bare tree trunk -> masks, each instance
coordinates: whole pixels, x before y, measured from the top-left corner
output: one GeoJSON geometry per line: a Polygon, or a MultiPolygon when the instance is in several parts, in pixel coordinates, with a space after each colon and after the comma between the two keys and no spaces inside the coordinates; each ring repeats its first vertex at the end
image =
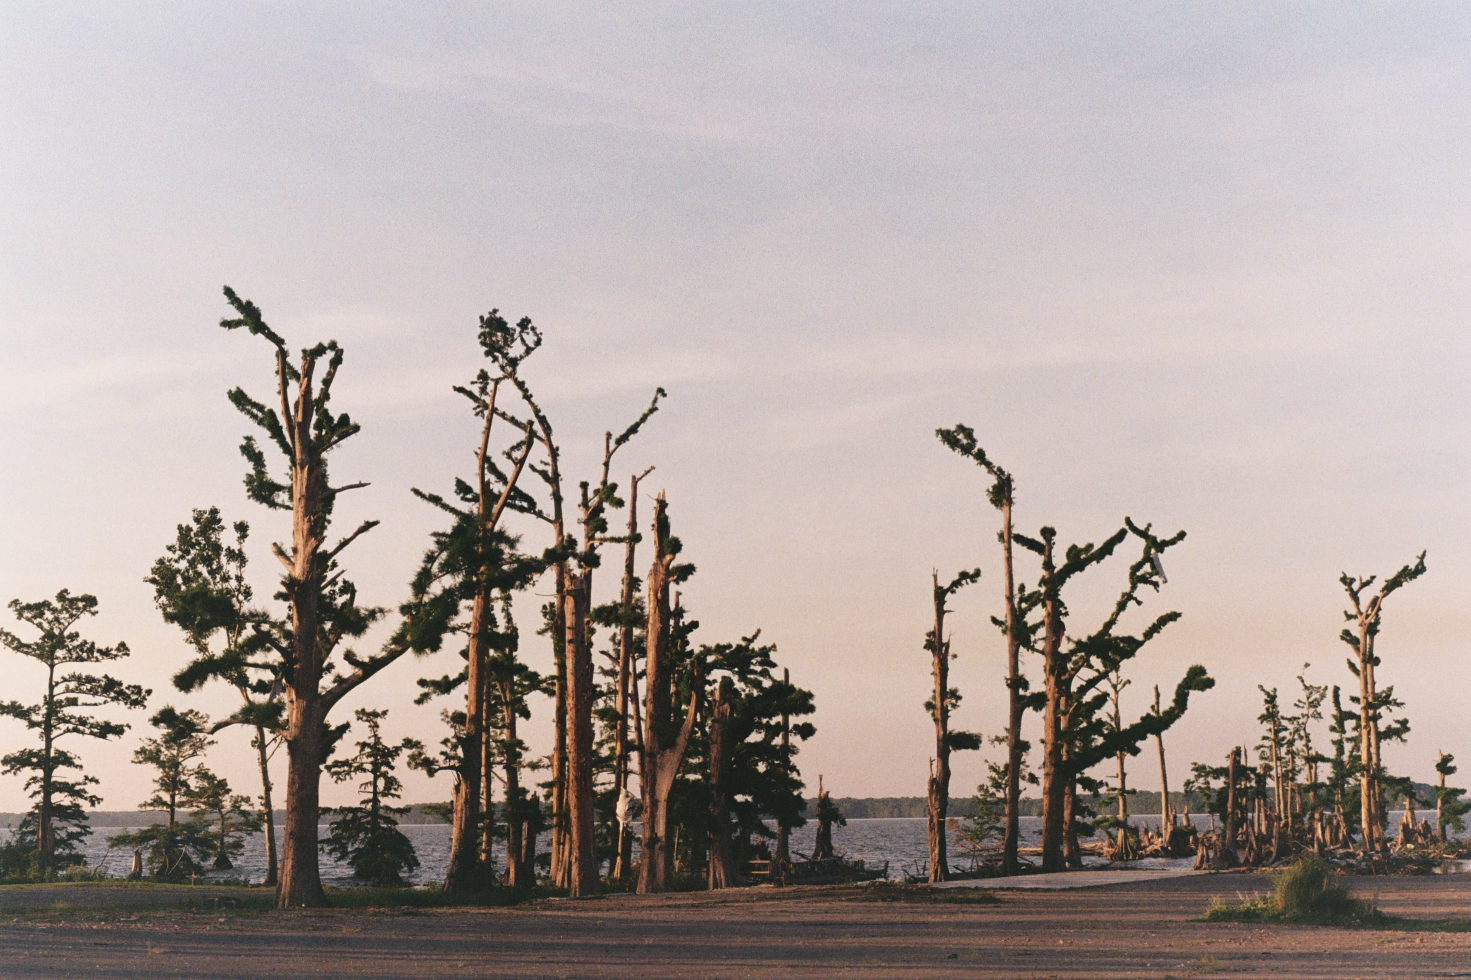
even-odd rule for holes
{"type": "MultiPolygon", "coordinates": [[[[790,852],[790,827],[779,821],[777,835],[777,846],[773,862],[773,874],[783,876],[791,863],[790,852]]],[[[788,763],[791,758],[790,729],[790,715],[784,710],[781,717],[781,735],[780,740],[781,758],[788,763]]],[[[789,669],[783,668],[783,685],[790,684],[789,669]]]]}
{"type": "Polygon", "coordinates": [[[1064,864],[1071,869],[1082,869],[1082,861],[1080,843],[1078,838],[1076,814],[1077,806],[1077,789],[1075,777],[1069,777],[1067,781],[1064,818],[1066,829],[1064,839],[1064,864]]]}
{"type": "MultiPolygon", "coordinates": [[[[1161,830],[1167,840],[1174,823],[1174,816],[1169,797],[1169,787],[1167,775],[1165,750],[1163,744],[1162,734],[1157,734],[1156,739],[1160,766],[1161,780],[1161,830]]],[[[1154,685],[1154,714],[1159,717],[1161,711],[1161,705],[1159,687],[1154,685]]]]}
{"type": "Polygon", "coordinates": [[[673,871],[673,850],[669,847],[667,802],[686,751],[700,703],[703,678],[699,676],[698,663],[691,665],[690,701],[677,735],[673,731],[673,682],[671,636],[679,607],[670,608],[671,571],[675,556],[666,553],[669,532],[666,500],[662,493],[656,498],[654,523],[654,560],[647,579],[646,678],[645,732],[641,779],[643,801],[642,836],[638,893],[645,894],[667,891],[673,871]]]}
{"type": "Polygon", "coordinates": [[[729,799],[725,785],[726,736],[732,708],[723,696],[723,692],[717,685],[709,713],[709,758],[708,773],[711,799],[710,812],[712,827],[709,843],[708,872],[708,888],[712,890],[728,888],[739,884],[732,860],[729,799]]]}
{"type": "Polygon", "coordinates": [[[450,849],[443,889],[448,894],[458,894],[470,888],[475,877],[480,854],[481,820],[480,800],[483,780],[488,774],[483,771],[486,656],[484,637],[491,596],[485,590],[477,589],[472,608],[467,651],[467,701],[464,726],[458,738],[460,761],[453,788],[450,849]]]}
{"type": "Polygon", "coordinates": [[[264,728],[258,726],[256,742],[258,748],[259,762],[263,791],[262,798],[264,813],[264,827],[267,858],[267,871],[264,886],[274,888],[278,882],[278,860],[275,836],[275,821],[271,791],[272,787],[269,772],[269,758],[267,744],[267,735],[264,728]]]}
{"type": "Polygon", "coordinates": [[[1044,600],[1043,651],[1045,678],[1045,705],[1043,719],[1043,805],[1042,868],[1045,873],[1063,870],[1063,850],[1067,827],[1066,812],[1069,780],[1065,765],[1064,725],[1069,682],[1061,649],[1063,635],[1060,602],[1049,580],[1054,570],[1052,536],[1044,537],[1043,576],[1046,595],[1044,600]]]}
{"type": "Polygon", "coordinates": [[[1224,848],[1234,848],[1236,839],[1237,785],[1237,770],[1240,753],[1239,748],[1233,747],[1228,756],[1228,763],[1227,810],[1224,822],[1224,848]]]}
{"type": "Polygon", "coordinates": [[[1007,645],[1008,724],[1007,731],[1008,768],[1005,807],[1005,822],[1003,842],[1003,875],[1015,875],[1019,869],[1019,822],[1021,769],[1023,757],[1021,732],[1024,710],[1020,685],[1020,654],[1021,638],[1017,633],[1016,598],[1012,543],[1012,501],[1011,482],[1006,479],[1006,492],[1002,501],[1002,537],[1006,602],[1005,617],[1007,645]]]}
{"type": "Polygon", "coordinates": [[[313,696],[305,705],[301,694],[288,698],[290,710],[286,739],[288,754],[287,798],[280,877],[277,889],[277,904],[279,908],[321,907],[326,904],[318,866],[318,828],[322,722],[313,696]]]}
{"type": "Polygon", "coordinates": [[[599,866],[594,848],[593,752],[593,667],[587,631],[587,619],[591,596],[591,568],[568,573],[566,611],[566,650],[569,685],[567,703],[568,718],[567,785],[567,821],[566,856],[569,898],[596,895],[600,890],[599,866]]]}
{"type": "Polygon", "coordinates": [[[931,642],[933,697],[932,718],[935,728],[936,747],[927,786],[927,821],[929,856],[929,882],[941,882],[950,879],[946,850],[946,825],[950,776],[948,728],[948,666],[948,645],[944,637],[945,596],[938,580],[938,572],[933,572],[933,590],[934,622],[931,642]]]}
{"type": "MultiPolygon", "coordinates": [[[[621,621],[619,631],[619,652],[616,699],[615,760],[615,803],[627,793],[630,747],[628,736],[629,695],[633,672],[634,648],[634,625],[632,619],[634,605],[636,548],[639,538],[637,526],[637,503],[639,482],[651,469],[631,476],[628,500],[628,519],[625,544],[624,570],[620,600],[621,621]]],[[[615,862],[611,877],[619,881],[625,880],[631,867],[632,837],[625,823],[620,821],[615,862]]]]}
{"type": "Polygon", "coordinates": [[[565,639],[566,569],[564,564],[559,564],[556,571],[557,591],[553,629],[556,661],[556,677],[554,701],[554,740],[552,764],[552,822],[550,848],[550,880],[555,887],[567,887],[570,883],[567,855],[568,824],[567,807],[567,732],[569,681],[565,639]]]}

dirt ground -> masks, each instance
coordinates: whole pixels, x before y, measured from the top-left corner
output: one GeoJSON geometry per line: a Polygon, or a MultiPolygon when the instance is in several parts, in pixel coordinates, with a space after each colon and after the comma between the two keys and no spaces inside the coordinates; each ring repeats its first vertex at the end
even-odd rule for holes
{"type": "MultiPolygon", "coordinates": [[[[551,901],[512,909],[397,912],[337,910],[291,914],[233,911],[142,911],[133,892],[101,888],[63,893],[69,909],[48,910],[35,889],[0,888],[0,976],[7,978],[113,977],[288,978],[789,978],[1109,978],[1215,976],[1318,978],[1325,980],[1471,977],[1471,933],[1364,931],[1301,927],[1269,927],[1195,922],[1213,894],[1229,899],[1267,887],[1262,876],[1212,875],[1067,891],[1010,891],[995,905],[884,903],[856,900],[852,889],[759,889],[651,898],[620,896],[581,902],[551,901]]],[[[1393,915],[1471,919],[1470,876],[1355,881],[1360,895],[1378,894],[1381,909],[1393,915]]],[[[171,894],[155,890],[150,903],[171,894]]]]}

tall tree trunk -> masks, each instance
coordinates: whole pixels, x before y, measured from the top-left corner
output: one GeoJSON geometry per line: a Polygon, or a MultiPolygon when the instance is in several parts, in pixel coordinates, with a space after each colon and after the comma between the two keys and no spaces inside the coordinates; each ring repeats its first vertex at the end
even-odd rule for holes
{"type": "Polygon", "coordinates": [[[1064,804],[1064,820],[1066,828],[1064,838],[1063,856],[1065,867],[1072,869],[1082,869],[1082,862],[1080,844],[1078,837],[1076,816],[1077,806],[1077,790],[1075,777],[1069,777],[1066,781],[1066,792],[1064,804]]]}
{"type": "MultiPolygon", "coordinates": [[[[778,821],[777,846],[773,862],[773,874],[784,877],[787,868],[791,864],[790,853],[790,827],[783,822],[778,821]]],[[[780,743],[781,757],[785,763],[789,763],[791,759],[790,726],[790,715],[784,710],[781,717],[781,730],[780,743]]],[[[790,681],[789,669],[783,668],[783,685],[789,685],[790,681]]]]}
{"type": "Polygon", "coordinates": [[[671,572],[675,555],[666,554],[669,531],[666,500],[662,492],[656,499],[654,524],[654,559],[647,580],[646,674],[644,747],[640,780],[643,799],[642,836],[638,894],[666,892],[673,873],[673,852],[668,839],[668,799],[686,751],[700,703],[703,681],[696,663],[691,665],[690,701],[677,735],[673,731],[674,690],[672,664],[675,651],[671,647],[677,606],[670,608],[671,572]]]}
{"type": "Polygon", "coordinates": [[[287,701],[290,711],[286,739],[288,754],[287,798],[280,878],[277,888],[277,904],[279,908],[321,907],[325,905],[318,864],[319,785],[321,772],[321,743],[323,723],[318,716],[315,698],[305,699],[294,693],[287,701]]]}
{"type": "MultiPolygon", "coordinates": [[[[623,577],[620,601],[619,655],[616,693],[615,778],[614,796],[615,804],[627,794],[630,748],[628,733],[629,729],[630,687],[633,675],[634,647],[634,625],[632,617],[634,607],[636,547],[639,539],[637,524],[638,483],[649,471],[631,476],[628,500],[628,518],[625,545],[623,577]]],[[[631,866],[632,838],[626,822],[619,821],[615,863],[612,876],[617,881],[625,881],[631,866]]]]}
{"type": "MultiPolygon", "coordinates": [[[[1161,778],[1161,830],[1167,840],[1174,823],[1174,816],[1169,797],[1169,787],[1167,774],[1165,750],[1161,733],[1156,736],[1161,778]]],[[[1155,684],[1154,689],[1154,712],[1157,717],[1161,714],[1161,704],[1159,688],[1155,684]]]]}
{"type": "Polygon", "coordinates": [[[1374,689],[1371,640],[1368,625],[1361,622],[1359,643],[1360,715],[1359,735],[1361,759],[1361,817],[1363,832],[1363,848],[1366,855],[1380,851],[1381,833],[1379,814],[1377,808],[1378,775],[1376,762],[1374,689]]]}
{"type": "Polygon", "coordinates": [[[1236,838],[1237,791],[1239,748],[1233,747],[1228,756],[1227,810],[1224,822],[1224,847],[1234,849],[1236,838]]]}
{"type": "Polygon", "coordinates": [[[263,792],[262,797],[264,812],[264,825],[267,860],[267,871],[264,886],[274,888],[278,882],[278,860],[275,836],[275,821],[272,797],[272,786],[269,773],[269,759],[267,747],[267,735],[264,728],[257,727],[257,743],[263,792]]]}
{"type": "Polygon", "coordinates": [[[732,859],[729,799],[725,785],[726,736],[732,709],[717,685],[709,714],[709,747],[708,774],[711,800],[710,807],[711,826],[708,860],[708,889],[713,890],[734,887],[738,882],[732,859]]]}
{"type": "Polygon", "coordinates": [[[950,879],[946,850],[946,824],[950,775],[948,728],[948,659],[948,645],[944,638],[945,597],[938,580],[938,572],[933,572],[934,621],[931,646],[933,694],[932,720],[935,728],[936,748],[927,787],[927,822],[929,857],[928,881],[941,882],[950,879]]]}
{"type": "Polygon", "coordinates": [[[1053,537],[1044,538],[1043,579],[1045,590],[1043,624],[1043,654],[1045,677],[1045,705],[1043,717],[1043,803],[1042,868],[1045,873],[1063,870],[1063,850],[1067,827],[1065,812],[1069,779],[1065,764],[1065,723],[1069,682],[1061,646],[1063,635],[1061,603],[1050,580],[1055,568],[1052,555],[1053,537]]]}
{"type": "Polygon", "coordinates": [[[450,849],[443,889],[446,894],[460,894],[473,887],[480,857],[482,779],[487,775],[482,768],[485,737],[485,717],[486,653],[484,638],[491,597],[485,589],[477,589],[473,602],[467,650],[467,700],[464,726],[459,738],[460,762],[453,788],[450,849]]]}
{"type": "Polygon", "coordinates": [[[42,881],[46,880],[52,868],[55,842],[52,824],[52,807],[54,763],[55,667],[53,662],[48,664],[48,679],[43,722],[43,761],[36,831],[37,843],[38,872],[42,881]]]}
{"type": "Polygon", "coordinates": [[[566,655],[568,662],[567,788],[565,794],[568,832],[565,846],[569,897],[576,898],[597,894],[600,889],[599,865],[594,847],[593,752],[593,667],[587,631],[587,620],[591,595],[591,569],[582,569],[567,575],[566,620],[566,655]]]}
{"type": "Polygon", "coordinates": [[[566,617],[566,568],[564,563],[557,566],[556,579],[555,619],[552,627],[556,673],[554,701],[554,739],[552,765],[552,822],[550,848],[550,879],[554,886],[567,887],[571,884],[567,859],[568,820],[567,813],[567,731],[569,684],[565,631],[566,617]]]}
{"type": "Polygon", "coordinates": [[[1021,769],[1023,756],[1021,732],[1024,708],[1020,686],[1020,656],[1021,638],[1017,634],[1017,617],[1012,542],[1012,498],[1011,483],[1007,478],[1002,499],[1002,536],[1006,607],[1005,612],[1007,651],[1008,722],[1007,731],[1007,752],[1008,760],[1002,869],[1004,875],[1015,875],[1019,869],[1019,832],[1021,769]]]}

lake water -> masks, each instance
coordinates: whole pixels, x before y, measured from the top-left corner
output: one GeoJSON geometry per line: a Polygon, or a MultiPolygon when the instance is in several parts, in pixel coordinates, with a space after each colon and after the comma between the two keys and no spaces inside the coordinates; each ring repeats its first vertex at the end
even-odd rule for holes
{"type": "MultiPolygon", "coordinates": [[[[891,877],[916,870],[927,860],[926,820],[922,818],[897,818],[893,819],[852,819],[844,826],[834,828],[834,849],[849,859],[863,860],[869,867],[881,867],[887,861],[891,877]]],[[[404,825],[400,828],[414,845],[421,867],[409,877],[413,884],[426,884],[442,880],[447,863],[450,826],[445,824],[404,825]]],[[[103,867],[109,876],[126,876],[131,864],[131,851],[108,849],[105,838],[121,833],[124,828],[107,827],[94,830],[82,846],[89,865],[103,867]]],[[[228,877],[243,878],[257,884],[265,879],[265,840],[259,833],[248,839],[234,871],[210,874],[209,878],[228,877]]],[[[351,883],[350,869],[323,853],[320,858],[323,881],[329,884],[351,883]]],[[[792,851],[805,855],[811,852],[817,823],[811,821],[792,832],[792,851]]],[[[1041,821],[1038,817],[1021,817],[1022,847],[1039,846],[1041,821]]],[[[1159,815],[1132,816],[1133,825],[1154,830],[1159,827],[1159,815]]],[[[1193,813],[1192,822],[1203,831],[1211,828],[1210,817],[1193,813]]],[[[1400,811],[1389,811],[1390,832],[1398,825],[1400,811]]],[[[965,858],[955,854],[952,844],[952,866],[964,866],[965,858]]],[[[1433,819],[1433,811],[1422,811],[1420,817],[1433,819]]],[[[499,866],[504,866],[504,853],[498,855],[499,866]]],[[[545,836],[540,843],[543,849],[547,846],[545,836]]]]}

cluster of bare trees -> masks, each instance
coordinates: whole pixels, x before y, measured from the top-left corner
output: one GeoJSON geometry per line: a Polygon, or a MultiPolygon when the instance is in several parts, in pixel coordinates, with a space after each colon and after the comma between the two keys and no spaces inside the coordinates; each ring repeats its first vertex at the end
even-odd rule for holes
{"type": "MultiPolygon", "coordinates": [[[[1184,531],[1164,539],[1129,519],[1101,543],[1059,547],[1055,529],[1045,525],[1034,538],[1014,531],[1015,484],[1012,475],[989,458],[968,426],[960,425],[936,432],[943,445],[978,465],[991,481],[987,499],[999,513],[1004,616],[992,618],[1007,642],[1007,760],[996,779],[1005,798],[1000,863],[1001,873],[1014,874],[1020,869],[1019,840],[1020,793],[1027,745],[1020,731],[1027,710],[1042,714],[1042,819],[1041,868],[1049,872],[1082,865],[1079,835],[1091,832],[1078,792],[1095,793],[1099,785],[1087,772],[1103,760],[1139,753],[1142,741],[1159,736],[1185,713],[1191,693],[1210,689],[1214,683],[1201,665],[1192,666],[1176,687],[1172,702],[1125,725],[1117,713],[1109,713],[1110,690],[1117,690],[1124,665],[1181,614],[1172,611],[1154,618],[1137,635],[1124,632],[1120,621],[1131,608],[1143,605],[1142,591],[1158,591],[1164,579],[1161,555],[1184,538],[1184,531]],[[1082,574],[1102,564],[1129,539],[1139,544],[1139,556],[1128,568],[1126,584],[1103,621],[1089,633],[1069,632],[1066,587],[1082,574]],[[1016,578],[1015,546],[1036,556],[1037,568],[1031,588],[1016,578]],[[1020,660],[1024,651],[1039,657],[1040,689],[1034,690],[1020,660]]],[[[944,809],[949,775],[948,755],[952,749],[980,747],[976,735],[949,731],[949,713],[959,696],[948,684],[949,641],[943,636],[945,601],[958,588],[979,578],[978,571],[964,573],[944,587],[934,578],[935,624],[925,641],[931,656],[936,691],[927,707],[936,725],[937,745],[930,783],[930,875],[933,881],[946,878],[944,809]]]]}
{"type": "Polygon", "coordinates": [[[1258,686],[1263,698],[1253,765],[1248,744],[1232,748],[1224,766],[1194,765],[1186,789],[1206,800],[1208,810],[1222,825],[1202,845],[1202,864],[1215,867],[1276,862],[1303,852],[1353,854],[1370,865],[1396,851],[1447,843],[1447,828],[1459,829],[1468,807],[1461,789],[1446,786],[1446,777],[1455,773],[1453,756],[1439,752],[1435,765],[1439,782],[1427,796],[1417,793],[1411,779],[1389,773],[1380,754],[1383,743],[1408,739],[1409,723],[1392,686],[1380,686],[1376,673],[1382,662],[1375,647],[1388,598],[1426,573],[1424,553],[1381,582],[1374,576],[1340,576],[1349,606],[1340,638],[1353,651],[1346,664],[1355,682],[1346,700],[1341,686],[1311,684],[1303,673],[1297,676],[1299,694],[1289,707],[1275,687],[1258,686]],[[1399,803],[1404,811],[1397,839],[1390,840],[1386,803],[1399,803]],[[1435,822],[1417,820],[1416,808],[1434,802],[1435,822]],[[1328,739],[1315,741],[1314,729],[1326,719],[1328,739]]]}
{"type": "MultiPolygon", "coordinates": [[[[283,568],[276,612],[256,605],[245,575],[248,525],[237,521],[231,541],[219,509],[197,510],[147,576],[162,615],[186,634],[193,656],[173,680],[182,693],[222,680],[240,693],[240,708],[222,721],[166,707],[154,720],[166,728],[145,762],[157,769],[170,821],[149,830],[149,843],[168,870],[182,866],[186,851],[174,813],[204,775],[196,760],[217,732],[238,725],[250,732],[259,763],[269,874],[283,909],[324,904],[318,857],[319,787],[330,751],[349,726],[330,720],[338,702],[406,654],[458,653],[464,667],[456,673],[421,680],[421,702],[463,690],[464,706],[443,713],[451,733],[432,754],[416,741],[384,742],[379,711],[358,712],[370,731],[353,760],[331,762],[333,778],[364,776],[364,803],[335,826],[330,846],[386,883],[414,864],[412,850],[393,828],[396,760],[453,778],[451,847],[444,887],[456,895],[498,882],[521,888],[537,880],[539,835],[550,832],[547,881],[575,898],[597,893],[606,873],[646,891],[663,891],[677,873],[704,867],[711,888],[740,881],[743,863],[772,837],[784,859],[789,832],[806,819],[794,743],[811,737],[812,694],[793,685],[757,632],[735,643],[699,644],[677,588],[694,573],[673,533],[664,493],[653,501],[650,571],[640,580],[638,494],[652,467],[633,473],[625,500],[613,475],[615,458],[659,409],[663,390],[620,433],[606,432],[599,471],[569,492],[557,433],[522,369],[543,339],[528,317],[512,325],[495,310],[479,319],[477,339],[488,366],[458,391],[479,421],[473,472],[447,495],[412,491],[451,519],[431,540],[397,610],[363,605],[342,561],[349,546],[379,524],[371,519],[336,537],[332,521],[338,497],[367,483],[331,481],[328,460],[361,426],[331,403],[344,351],[332,340],[293,352],[254,304],[225,288],[235,314],[220,325],[261,339],[271,352],[273,393],[260,399],[234,388],[228,398],[261,432],[244,438],[245,488],[252,501],[289,515],[289,535],[269,546],[283,568]],[[545,678],[522,661],[513,600],[549,577],[554,590],[542,613],[556,668],[545,678]],[[547,760],[530,759],[519,729],[539,694],[552,698],[554,745],[547,760]],[[287,758],[284,825],[278,865],[273,831],[271,757],[282,746],[287,758]],[[595,603],[594,580],[605,547],[622,547],[622,576],[613,602],[595,603]],[[361,655],[351,645],[379,623],[390,627],[377,651],[361,655]],[[534,549],[509,524],[512,516],[545,535],[534,549]],[[626,531],[612,533],[611,512],[627,509],[626,531]],[[594,651],[599,627],[611,633],[610,649],[594,651]],[[635,855],[633,822],[641,821],[642,845],[635,855]],[[503,841],[506,867],[497,869],[494,851],[503,841]],[[379,840],[378,855],[358,845],[379,840]],[[629,791],[637,778],[642,807],[629,791]]],[[[0,631],[4,644],[47,665],[49,680],[42,703],[0,705],[37,732],[42,747],[5,757],[6,772],[27,773],[38,806],[0,862],[20,846],[44,875],[86,834],[84,808],[98,802],[64,738],[116,738],[127,726],[93,717],[91,708],[142,707],[150,692],[67,666],[124,658],[127,646],[104,647],[79,639],[73,625],[95,611],[95,598],[62,593],[54,601],[11,606],[39,635],[32,640],[0,631]]],[[[220,847],[253,825],[218,780],[220,847]]]]}

